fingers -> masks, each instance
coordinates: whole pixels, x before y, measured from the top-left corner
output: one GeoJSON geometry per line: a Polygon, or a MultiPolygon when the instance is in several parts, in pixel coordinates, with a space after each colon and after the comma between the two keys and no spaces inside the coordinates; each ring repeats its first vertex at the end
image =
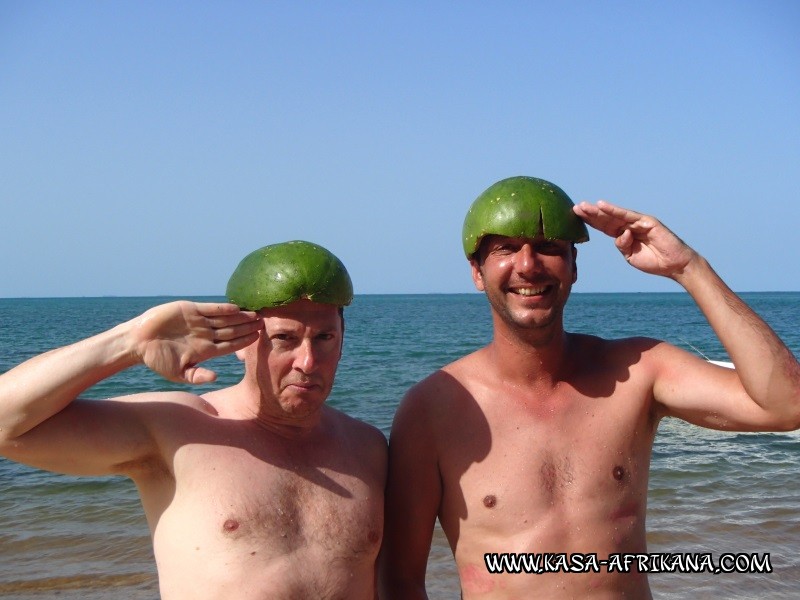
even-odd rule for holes
{"type": "Polygon", "coordinates": [[[601,200],[598,203],[598,208],[605,213],[624,222],[634,231],[645,231],[651,229],[656,226],[657,220],[650,216],[629,209],[623,208],[601,200]]]}
{"type": "Polygon", "coordinates": [[[201,367],[188,367],[184,372],[183,376],[184,380],[188,383],[197,385],[198,384],[210,383],[216,380],[216,373],[208,369],[201,367]]]}
{"type": "Polygon", "coordinates": [[[631,250],[634,240],[633,234],[629,229],[625,229],[614,241],[616,248],[622,253],[626,260],[630,260],[631,250]]]}
{"type": "Polygon", "coordinates": [[[239,307],[234,304],[228,303],[194,303],[196,310],[201,314],[205,316],[211,317],[219,315],[228,315],[243,312],[239,307]]]}
{"type": "Polygon", "coordinates": [[[237,305],[226,303],[193,303],[197,313],[207,318],[212,326],[219,327],[252,321],[259,319],[258,314],[253,311],[249,311],[241,310],[237,305]]]}
{"type": "Polygon", "coordinates": [[[634,223],[646,216],[638,212],[623,208],[602,200],[593,205],[585,201],[580,203],[575,207],[575,211],[578,216],[599,219],[614,219],[629,223],[634,223]]]}
{"type": "Polygon", "coordinates": [[[630,223],[634,223],[646,215],[631,210],[623,208],[605,201],[601,200],[597,202],[597,208],[604,213],[627,222],[630,223]]]}
{"type": "Polygon", "coordinates": [[[259,339],[259,332],[254,332],[244,335],[240,335],[229,339],[219,340],[214,340],[213,342],[216,353],[220,355],[231,353],[246,347],[255,342],[259,339]]]}
{"type": "Polygon", "coordinates": [[[656,222],[653,218],[638,212],[623,208],[602,200],[593,205],[584,201],[574,207],[575,214],[581,218],[590,226],[612,237],[618,237],[628,230],[636,233],[648,231],[654,227],[656,222]]]}
{"type": "Polygon", "coordinates": [[[211,338],[215,341],[229,340],[256,332],[260,331],[264,328],[264,324],[262,320],[248,321],[243,322],[239,319],[224,320],[219,318],[215,319],[208,319],[204,325],[210,332],[211,338]]]}
{"type": "Polygon", "coordinates": [[[214,341],[225,341],[234,340],[240,337],[247,336],[258,332],[265,327],[262,320],[238,324],[216,327],[211,327],[214,341]]]}
{"type": "Polygon", "coordinates": [[[599,203],[594,205],[584,201],[574,207],[574,212],[578,216],[588,225],[607,235],[614,237],[619,236],[628,224],[625,211],[607,203],[599,203]]]}
{"type": "Polygon", "coordinates": [[[202,343],[184,344],[178,347],[169,348],[169,352],[159,354],[154,361],[144,360],[146,366],[170,380],[197,385],[216,381],[216,372],[196,365],[200,363],[213,358],[229,354],[246,347],[257,341],[259,337],[258,331],[245,334],[229,331],[223,333],[226,337],[231,335],[230,339],[220,340],[214,340],[204,339],[202,343]]]}
{"type": "Polygon", "coordinates": [[[208,303],[196,305],[198,312],[204,316],[201,327],[206,329],[206,333],[200,333],[201,336],[211,340],[215,345],[219,346],[218,350],[231,347],[233,351],[249,344],[256,340],[258,336],[258,332],[264,328],[263,320],[253,311],[242,311],[233,304],[217,304],[208,303]],[[232,344],[220,345],[226,342],[231,342],[232,344]]]}

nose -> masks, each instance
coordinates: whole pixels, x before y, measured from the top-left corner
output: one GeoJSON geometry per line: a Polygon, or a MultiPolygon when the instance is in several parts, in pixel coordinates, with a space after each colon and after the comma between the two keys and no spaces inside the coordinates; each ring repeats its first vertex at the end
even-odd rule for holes
{"type": "Polygon", "coordinates": [[[517,252],[515,258],[515,267],[518,272],[523,273],[528,273],[535,270],[540,263],[538,255],[534,250],[532,244],[525,242],[517,252]]]}
{"type": "Polygon", "coordinates": [[[311,373],[316,369],[317,361],[315,349],[311,339],[305,339],[298,345],[294,363],[294,367],[302,372],[307,374],[311,373]]]}

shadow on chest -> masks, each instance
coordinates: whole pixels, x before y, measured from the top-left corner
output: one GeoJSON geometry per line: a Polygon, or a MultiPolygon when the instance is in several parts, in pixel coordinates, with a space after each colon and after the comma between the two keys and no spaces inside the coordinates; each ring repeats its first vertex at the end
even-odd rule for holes
{"type": "Polygon", "coordinates": [[[259,493],[246,493],[239,496],[220,512],[217,522],[219,534],[230,541],[261,541],[285,553],[303,547],[317,547],[341,557],[357,556],[372,551],[381,540],[381,503],[378,498],[372,498],[362,482],[341,482],[351,492],[344,497],[292,474],[281,474],[259,493]]]}

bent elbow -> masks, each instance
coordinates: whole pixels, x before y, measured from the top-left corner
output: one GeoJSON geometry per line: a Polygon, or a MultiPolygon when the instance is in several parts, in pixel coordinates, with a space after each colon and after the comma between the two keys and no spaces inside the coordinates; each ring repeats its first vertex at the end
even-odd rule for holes
{"type": "Polygon", "coordinates": [[[19,456],[20,442],[17,437],[14,436],[4,435],[4,431],[0,433],[0,456],[4,457],[15,462],[19,462],[20,458],[19,456]]]}
{"type": "Polygon", "coordinates": [[[19,434],[13,425],[6,423],[0,423],[0,455],[5,456],[5,452],[16,445],[16,441],[19,436],[19,434]]]}
{"type": "Polygon", "coordinates": [[[797,398],[793,399],[791,408],[777,415],[771,425],[773,426],[773,430],[777,432],[788,432],[800,429],[800,393],[797,398]]]}
{"type": "Polygon", "coordinates": [[[788,432],[795,431],[800,429],[800,411],[798,411],[782,422],[779,427],[776,431],[784,432],[788,432]]]}
{"type": "Polygon", "coordinates": [[[791,414],[786,423],[787,427],[785,431],[794,431],[800,429],[800,387],[798,387],[792,397],[791,403],[793,407],[791,414]]]}
{"type": "Polygon", "coordinates": [[[6,455],[6,451],[12,450],[19,446],[19,441],[29,430],[22,427],[21,422],[3,422],[0,426],[0,455],[6,455]]]}

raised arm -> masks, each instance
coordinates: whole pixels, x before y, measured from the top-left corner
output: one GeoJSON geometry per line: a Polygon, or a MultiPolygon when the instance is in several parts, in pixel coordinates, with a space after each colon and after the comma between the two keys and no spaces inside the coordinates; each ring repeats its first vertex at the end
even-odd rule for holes
{"type": "Polygon", "coordinates": [[[736,370],[730,371],[687,358],[678,351],[662,349],[657,353],[664,359],[657,364],[654,391],[655,399],[664,406],[665,413],[707,426],[725,429],[756,430],[788,430],[800,428],[800,366],[794,356],[767,324],[722,281],[705,259],[687,245],[655,218],[600,201],[595,205],[584,202],[575,207],[575,212],[589,225],[614,238],[616,246],[631,265],[645,272],[671,278],[684,287],[701,309],[734,363],[736,370]]]}
{"type": "MultiPolygon", "coordinates": [[[[94,460],[91,440],[84,439],[88,430],[99,438],[113,440],[116,435],[120,445],[137,447],[144,443],[140,438],[146,435],[132,410],[126,412],[125,419],[98,422],[92,429],[83,428],[79,436],[75,431],[76,415],[58,418],[83,391],[102,380],[133,365],[143,364],[170,380],[197,383],[213,381],[214,373],[197,365],[202,361],[240,349],[255,341],[262,324],[253,313],[247,313],[230,304],[199,304],[181,301],[155,307],[136,318],[90,338],[37,356],[0,376],[0,454],[25,463],[30,456],[36,464],[47,468],[47,456],[52,455],[58,464],[63,456],[75,452],[76,471],[80,471],[81,453],[87,453],[86,460],[94,460]],[[43,436],[37,429],[46,429],[47,437],[43,436]],[[106,429],[113,424],[114,432],[106,429]]],[[[107,418],[112,409],[104,403],[87,403],[76,411],[84,418],[107,418]]]]}

